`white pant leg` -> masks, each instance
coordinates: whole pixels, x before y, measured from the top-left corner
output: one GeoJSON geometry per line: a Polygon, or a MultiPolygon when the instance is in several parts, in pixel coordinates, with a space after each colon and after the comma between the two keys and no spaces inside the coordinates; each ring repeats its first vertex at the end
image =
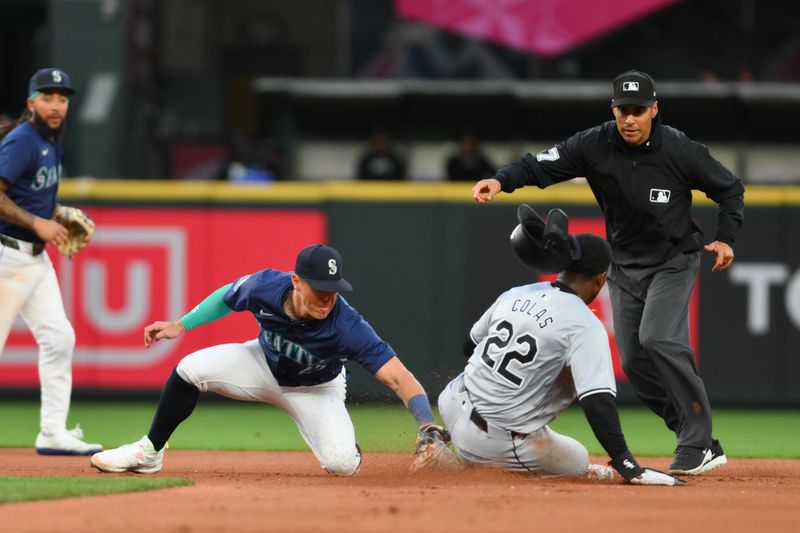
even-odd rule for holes
{"type": "Polygon", "coordinates": [[[356,443],[354,426],[345,406],[346,388],[344,369],[335,379],[323,384],[307,387],[284,387],[284,397],[289,405],[288,413],[293,418],[306,442],[315,454],[321,465],[328,473],[340,475],[356,475],[360,469],[361,455],[356,443]]]}
{"type": "Polygon", "coordinates": [[[66,317],[59,287],[51,261],[45,252],[36,256],[0,245],[0,352],[4,346],[15,318],[19,313],[30,329],[39,347],[39,373],[41,388],[41,404],[40,427],[43,432],[52,434],[65,430],[70,401],[72,380],[71,365],[75,342],[74,330],[66,317]]]}
{"type": "Polygon", "coordinates": [[[72,362],[75,345],[75,333],[66,315],[60,289],[52,263],[45,252],[39,255],[46,265],[46,272],[21,308],[20,314],[30,329],[39,347],[39,375],[41,387],[41,408],[40,421],[42,433],[51,433],[65,431],[71,397],[72,385],[72,362]]]}
{"type": "Polygon", "coordinates": [[[177,368],[179,375],[188,382],[194,384],[202,392],[211,391],[230,398],[247,401],[257,401],[274,405],[286,411],[296,424],[303,437],[325,470],[331,473],[343,475],[352,475],[358,472],[361,459],[355,440],[355,431],[344,404],[346,392],[344,372],[332,381],[320,385],[303,387],[280,387],[267,364],[265,356],[257,340],[252,340],[245,343],[220,345],[197,351],[183,358],[177,368]]]}
{"type": "Polygon", "coordinates": [[[199,350],[184,357],[177,366],[177,372],[186,381],[193,384],[202,392],[211,391],[230,398],[245,401],[257,401],[278,405],[281,401],[279,386],[269,370],[265,357],[257,340],[241,343],[217,345],[199,350]]]}
{"type": "Polygon", "coordinates": [[[0,355],[1,355],[11,328],[24,303],[46,273],[47,269],[45,263],[29,254],[10,248],[0,244],[0,355]]]}
{"type": "Polygon", "coordinates": [[[579,442],[573,438],[557,433],[547,426],[544,427],[522,439],[517,439],[513,441],[514,446],[515,470],[521,471],[525,470],[565,476],[581,476],[586,472],[589,466],[589,457],[587,449],[579,442]]]}
{"type": "Polygon", "coordinates": [[[463,373],[449,383],[439,396],[439,408],[442,418],[452,437],[454,447],[458,456],[469,462],[508,470],[546,474],[565,475],[581,475],[588,467],[588,453],[584,446],[574,439],[557,433],[546,426],[524,438],[512,437],[511,432],[489,425],[486,432],[471,421],[470,417],[473,407],[468,394],[463,387],[463,373]]]}

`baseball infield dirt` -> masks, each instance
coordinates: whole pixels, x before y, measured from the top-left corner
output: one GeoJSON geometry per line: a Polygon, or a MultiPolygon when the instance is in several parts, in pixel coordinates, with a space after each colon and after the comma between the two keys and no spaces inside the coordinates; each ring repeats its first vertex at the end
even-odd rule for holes
{"type": "MultiPolygon", "coordinates": [[[[360,475],[352,478],[331,477],[322,471],[311,453],[215,452],[169,450],[161,476],[192,478],[196,485],[151,492],[0,505],[0,529],[4,532],[177,532],[181,533],[270,531],[291,532],[389,532],[438,531],[475,532],[556,531],[560,532],[621,531],[730,533],[759,531],[791,532],[800,531],[800,461],[732,459],[726,467],[697,478],[690,478],[686,487],[647,487],[626,485],[618,480],[597,482],[539,478],[475,468],[453,473],[431,472],[409,473],[410,455],[366,453],[360,475]]],[[[85,457],[38,457],[31,449],[0,450],[0,470],[5,475],[113,476],[96,472],[85,457]]],[[[655,468],[666,469],[669,460],[646,458],[641,462],[655,468]]]]}

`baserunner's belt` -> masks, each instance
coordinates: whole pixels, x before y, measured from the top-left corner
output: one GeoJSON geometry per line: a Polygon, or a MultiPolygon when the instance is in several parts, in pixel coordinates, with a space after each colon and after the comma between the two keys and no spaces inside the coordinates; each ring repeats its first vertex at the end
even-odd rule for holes
{"type": "MultiPolygon", "coordinates": [[[[488,433],[488,424],[484,418],[473,408],[470,415],[470,420],[481,430],[486,433],[488,433]]],[[[512,438],[524,439],[527,435],[513,431],[509,431],[512,438]]]]}

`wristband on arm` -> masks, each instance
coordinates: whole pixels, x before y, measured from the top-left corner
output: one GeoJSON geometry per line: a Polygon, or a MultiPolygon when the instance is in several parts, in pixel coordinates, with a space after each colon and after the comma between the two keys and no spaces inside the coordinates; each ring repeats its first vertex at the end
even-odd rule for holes
{"type": "Polygon", "coordinates": [[[645,471],[638,463],[630,451],[627,450],[613,458],[607,463],[616,470],[627,482],[639,476],[645,471]]]}
{"type": "Polygon", "coordinates": [[[428,398],[425,394],[418,394],[409,399],[407,404],[407,408],[417,421],[418,425],[427,425],[434,424],[435,422],[428,398]]]}

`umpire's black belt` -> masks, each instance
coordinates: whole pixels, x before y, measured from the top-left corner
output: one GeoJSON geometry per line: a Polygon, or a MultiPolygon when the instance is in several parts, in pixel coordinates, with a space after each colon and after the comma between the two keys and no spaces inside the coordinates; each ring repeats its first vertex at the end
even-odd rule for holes
{"type": "MultiPolygon", "coordinates": [[[[486,433],[488,433],[488,425],[485,419],[473,408],[470,415],[470,420],[481,430],[486,433]]],[[[513,431],[509,431],[512,439],[517,438],[524,439],[527,435],[513,431]]]]}
{"type": "Polygon", "coordinates": [[[40,254],[44,251],[45,245],[44,243],[31,243],[26,241],[22,241],[2,234],[0,234],[0,244],[10,248],[31,253],[31,255],[36,256],[40,254]]]}

